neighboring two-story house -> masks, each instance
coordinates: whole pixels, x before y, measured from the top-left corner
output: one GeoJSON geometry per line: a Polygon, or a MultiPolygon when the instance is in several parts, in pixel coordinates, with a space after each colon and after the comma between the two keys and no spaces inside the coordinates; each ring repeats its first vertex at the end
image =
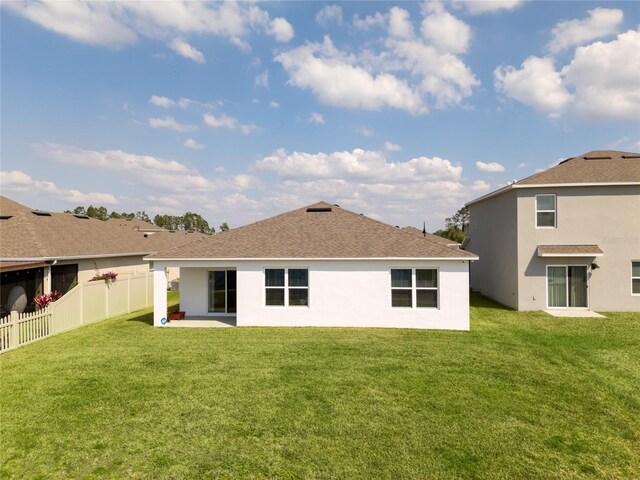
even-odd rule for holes
{"type": "Polygon", "coordinates": [[[615,151],[593,151],[564,161],[556,166],[509,185],[470,202],[470,226],[463,247],[478,255],[480,259],[470,267],[471,288],[517,310],[566,309],[570,308],[606,311],[640,311],[640,154],[615,151]]]}

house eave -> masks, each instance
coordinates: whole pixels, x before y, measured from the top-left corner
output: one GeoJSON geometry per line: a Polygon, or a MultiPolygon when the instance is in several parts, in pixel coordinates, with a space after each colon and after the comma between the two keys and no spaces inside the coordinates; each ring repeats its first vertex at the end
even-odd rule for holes
{"type": "Polygon", "coordinates": [[[59,260],[59,261],[68,260],[78,260],[100,258],[126,257],[131,256],[140,256],[147,255],[152,252],[146,251],[144,252],[134,252],[128,253],[106,254],[85,255],[63,256],[30,257],[0,257],[0,261],[18,261],[49,262],[59,260]]]}
{"type": "Polygon", "coordinates": [[[465,206],[469,206],[505,193],[513,189],[540,188],[553,188],[576,187],[595,187],[618,186],[636,186],[640,185],[640,182],[593,182],[591,183],[567,183],[545,184],[521,184],[515,183],[494,191],[465,203],[465,206]]]}
{"type": "Polygon", "coordinates": [[[203,261],[229,262],[266,261],[458,261],[475,261],[479,260],[479,256],[469,256],[467,257],[251,257],[245,258],[229,257],[225,258],[219,257],[198,257],[194,258],[176,257],[144,257],[143,260],[148,261],[182,261],[186,262],[203,261]]]}

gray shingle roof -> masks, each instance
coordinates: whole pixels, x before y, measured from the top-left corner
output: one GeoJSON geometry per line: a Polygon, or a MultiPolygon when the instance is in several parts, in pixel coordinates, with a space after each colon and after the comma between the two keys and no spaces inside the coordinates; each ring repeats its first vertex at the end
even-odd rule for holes
{"type": "Polygon", "coordinates": [[[576,157],[566,160],[555,166],[519,181],[515,185],[567,184],[580,183],[623,183],[640,182],[640,153],[625,152],[608,150],[602,151],[592,151],[576,157]]]}
{"type": "Polygon", "coordinates": [[[5,207],[12,213],[11,218],[0,220],[0,259],[52,259],[66,257],[144,255],[172,247],[187,244],[206,236],[202,234],[182,232],[158,232],[145,236],[144,232],[138,231],[126,224],[87,218],[78,218],[72,214],[52,213],[48,216],[35,215],[30,208],[19,209],[15,207],[16,203],[3,196],[0,200],[0,208],[3,216],[5,207]]]}
{"type": "Polygon", "coordinates": [[[162,251],[149,258],[192,258],[205,259],[228,258],[246,259],[255,258],[448,258],[473,259],[475,255],[417,235],[325,202],[315,204],[287,212],[267,219],[209,237],[184,246],[162,251]],[[308,212],[308,209],[330,209],[330,211],[308,212]]]}

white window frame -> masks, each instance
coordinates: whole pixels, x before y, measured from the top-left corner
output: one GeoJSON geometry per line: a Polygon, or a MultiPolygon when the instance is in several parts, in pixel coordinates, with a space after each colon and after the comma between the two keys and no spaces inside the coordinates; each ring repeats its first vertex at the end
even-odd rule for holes
{"type": "Polygon", "coordinates": [[[575,310],[590,310],[590,290],[589,286],[590,282],[590,276],[589,274],[591,270],[589,264],[551,264],[545,266],[545,283],[546,309],[555,310],[566,310],[570,309],[575,310]],[[569,307],[569,289],[568,268],[570,267],[586,267],[586,297],[587,303],[586,307],[569,307]],[[565,295],[567,306],[565,307],[553,307],[549,306],[548,269],[551,267],[564,267],[565,271],[565,295]]]}
{"type": "Polygon", "coordinates": [[[640,265],[640,260],[631,260],[631,269],[630,273],[631,279],[631,284],[630,286],[631,290],[631,295],[634,296],[640,296],[640,293],[634,293],[633,290],[633,280],[636,279],[640,279],[640,277],[634,277],[633,274],[633,264],[635,263],[639,263],[640,265]]]}
{"type": "Polygon", "coordinates": [[[311,278],[309,266],[292,266],[290,267],[274,266],[269,267],[263,267],[263,305],[268,308],[310,308],[311,303],[310,288],[311,278]],[[307,270],[307,287],[299,286],[289,286],[289,269],[298,270],[307,270]],[[284,286],[266,286],[266,270],[284,270],[284,286]],[[307,289],[307,305],[289,305],[289,289],[307,289]],[[267,302],[266,293],[267,289],[284,289],[284,305],[268,305],[267,302]]]}
{"type": "Polygon", "coordinates": [[[389,304],[392,309],[409,309],[432,310],[440,310],[440,291],[441,287],[440,280],[440,267],[428,267],[390,267],[389,272],[389,289],[390,295],[389,300],[389,304]],[[436,290],[437,294],[437,307],[417,307],[417,290],[436,290]],[[436,270],[436,277],[437,287],[417,287],[417,277],[416,270],[436,270]],[[411,287],[394,287],[392,284],[392,270],[411,270],[411,287]],[[392,290],[411,290],[411,306],[393,306],[392,290]]]}
{"type": "Polygon", "coordinates": [[[535,197],[535,225],[537,229],[553,229],[557,228],[558,215],[557,212],[558,208],[557,203],[557,194],[546,193],[544,194],[536,194],[535,197]],[[554,210],[539,210],[538,207],[537,200],[539,196],[554,196],[554,210]],[[551,211],[554,215],[554,226],[538,226],[538,213],[550,213],[551,211]]]}

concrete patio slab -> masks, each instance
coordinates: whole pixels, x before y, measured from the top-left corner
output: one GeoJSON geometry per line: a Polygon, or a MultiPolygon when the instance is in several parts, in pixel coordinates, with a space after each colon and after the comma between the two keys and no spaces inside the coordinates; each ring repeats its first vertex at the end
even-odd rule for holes
{"type": "Polygon", "coordinates": [[[179,320],[171,320],[167,326],[172,327],[206,328],[213,328],[236,327],[236,317],[210,317],[190,318],[189,317],[179,320]]]}
{"type": "Polygon", "coordinates": [[[590,310],[576,309],[564,309],[554,310],[550,309],[548,310],[544,310],[544,312],[555,317],[576,318],[606,318],[605,316],[598,313],[590,310]]]}

